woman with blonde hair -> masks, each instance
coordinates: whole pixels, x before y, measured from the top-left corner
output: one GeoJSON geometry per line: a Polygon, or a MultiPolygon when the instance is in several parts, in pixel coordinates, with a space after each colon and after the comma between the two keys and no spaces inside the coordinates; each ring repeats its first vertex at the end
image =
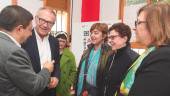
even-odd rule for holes
{"type": "Polygon", "coordinates": [[[160,3],[147,5],[139,9],[137,16],[137,21],[135,22],[137,39],[142,43],[146,45],[147,47],[146,51],[137,59],[129,69],[127,74],[121,85],[120,92],[122,94],[125,96],[170,96],[169,85],[170,87],[170,57],[169,59],[170,53],[170,6],[168,3],[164,3],[158,2],[160,3]]]}

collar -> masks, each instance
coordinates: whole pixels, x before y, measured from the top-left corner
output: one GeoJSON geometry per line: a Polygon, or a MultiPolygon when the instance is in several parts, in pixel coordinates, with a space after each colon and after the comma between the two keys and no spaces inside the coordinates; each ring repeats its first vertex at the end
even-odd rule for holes
{"type": "Polygon", "coordinates": [[[44,39],[48,39],[49,35],[48,35],[43,38],[43,40],[42,39],[39,35],[35,29],[34,28],[35,35],[37,39],[42,41],[44,40],[44,39]]]}
{"type": "Polygon", "coordinates": [[[7,36],[19,47],[21,47],[20,43],[19,42],[15,40],[16,39],[7,33],[2,31],[0,31],[0,33],[2,33],[7,36]]]}

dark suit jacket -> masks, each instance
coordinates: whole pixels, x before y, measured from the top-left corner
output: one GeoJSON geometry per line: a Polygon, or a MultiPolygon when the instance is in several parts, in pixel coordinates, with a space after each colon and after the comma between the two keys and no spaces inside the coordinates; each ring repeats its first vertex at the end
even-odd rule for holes
{"type": "Polygon", "coordinates": [[[35,95],[40,93],[48,84],[50,75],[49,71],[46,69],[42,69],[37,75],[34,71],[29,57],[25,50],[24,50],[16,45],[9,37],[2,33],[0,33],[0,96],[35,96],[35,95]]]}
{"type": "MultiPolygon", "coordinates": [[[[41,69],[40,59],[38,49],[38,47],[35,34],[34,29],[32,35],[32,36],[28,38],[26,42],[22,44],[22,46],[28,53],[31,59],[32,64],[35,72],[38,73],[41,69]]],[[[52,60],[55,60],[54,67],[54,71],[53,71],[51,76],[53,77],[57,77],[59,79],[60,74],[59,59],[59,45],[58,40],[54,37],[50,35],[49,36],[49,42],[51,50],[52,60]]]]}
{"type": "Polygon", "coordinates": [[[130,92],[128,96],[170,96],[170,90],[169,92],[170,84],[170,45],[164,45],[166,46],[161,46],[161,47],[152,52],[146,57],[145,58],[138,69],[135,76],[135,80],[131,88],[130,92]]]}

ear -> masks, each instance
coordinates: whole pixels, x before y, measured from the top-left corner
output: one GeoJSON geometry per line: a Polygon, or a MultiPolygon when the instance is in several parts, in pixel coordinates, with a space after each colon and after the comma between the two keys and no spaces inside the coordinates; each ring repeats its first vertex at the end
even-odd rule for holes
{"type": "Polygon", "coordinates": [[[19,25],[14,29],[18,32],[22,32],[23,30],[23,25],[19,25]]]}

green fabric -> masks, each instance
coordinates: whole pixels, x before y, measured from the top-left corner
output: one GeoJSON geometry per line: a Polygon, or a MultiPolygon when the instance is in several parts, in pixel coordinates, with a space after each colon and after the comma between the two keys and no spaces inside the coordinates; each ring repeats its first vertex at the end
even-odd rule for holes
{"type": "Polygon", "coordinates": [[[71,96],[70,92],[70,88],[73,84],[75,82],[76,72],[76,65],[75,58],[72,52],[67,48],[65,48],[63,52],[63,54],[60,61],[60,66],[61,74],[60,78],[59,83],[57,86],[56,90],[57,94],[59,94],[61,96],[71,96]]]}
{"type": "Polygon", "coordinates": [[[80,73],[78,80],[77,91],[77,96],[80,96],[82,90],[84,78],[85,67],[90,66],[89,67],[88,70],[89,71],[85,74],[87,74],[87,79],[86,77],[87,82],[91,85],[96,86],[96,77],[98,65],[99,60],[101,51],[101,48],[98,49],[96,53],[94,53],[94,49],[93,47],[90,53],[90,55],[88,59],[88,65],[86,66],[85,64],[85,60],[83,61],[81,66],[80,73]]]}
{"type": "Polygon", "coordinates": [[[89,84],[96,87],[96,82],[97,72],[98,64],[101,53],[101,48],[99,48],[96,52],[95,54],[94,51],[95,53],[94,49],[95,48],[93,48],[90,53],[90,55],[88,59],[88,63],[89,69],[88,67],[87,78],[86,79],[89,84]]]}
{"type": "Polygon", "coordinates": [[[77,91],[77,96],[80,96],[83,86],[84,77],[85,63],[85,59],[82,63],[81,70],[80,68],[80,73],[78,78],[77,91]]]}
{"type": "Polygon", "coordinates": [[[155,50],[155,47],[151,47],[149,48],[139,57],[138,58],[132,65],[128,70],[128,72],[126,76],[121,85],[120,89],[120,93],[124,95],[124,96],[128,96],[129,91],[133,84],[135,79],[135,74],[140,65],[145,57],[151,52],[155,50]]]}

